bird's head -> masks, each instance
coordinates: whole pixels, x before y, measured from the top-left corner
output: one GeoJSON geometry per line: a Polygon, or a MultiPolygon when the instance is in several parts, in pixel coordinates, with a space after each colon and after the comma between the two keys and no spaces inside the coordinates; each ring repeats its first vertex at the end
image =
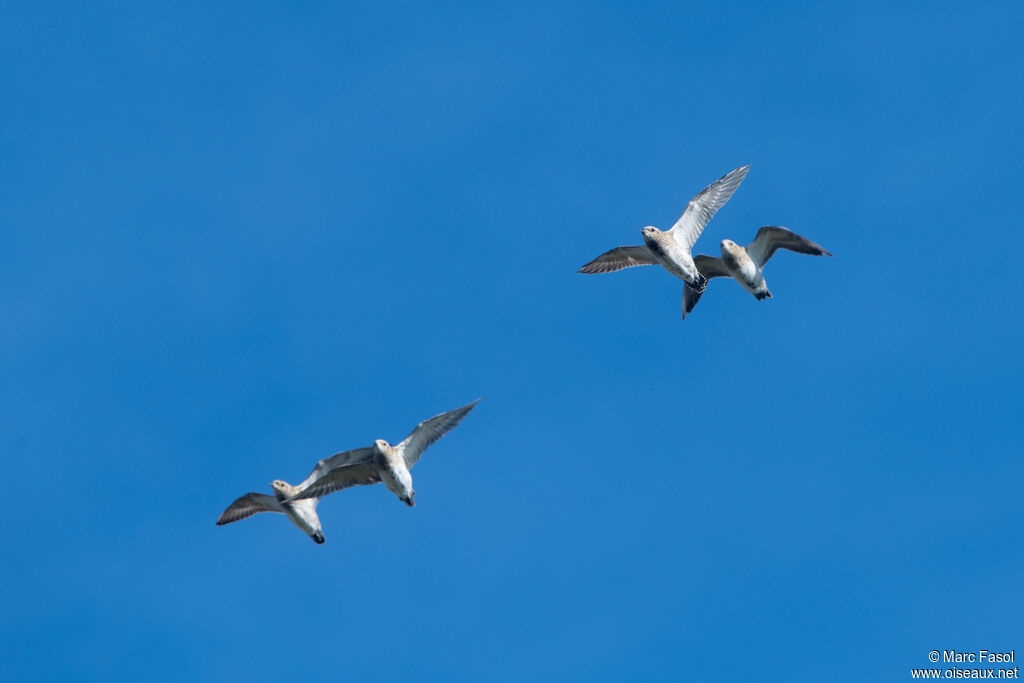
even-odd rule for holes
{"type": "Polygon", "coordinates": [[[736,253],[740,248],[733,240],[725,239],[720,242],[720,247],[723,254],[729,253],[730,254],[736,253]]]}
{"type": "Polygon", "coordinates": [[[376,449],[382,452],[387,452],[385,451],[391,447],[389,443],[382,439],[378,439],[374,442],[376,449]]]}
{"type": "Polygon", "coordinates": [[[641,232],[643,237],[647,238],[652,237],[660,231],[656,227],[652,226],[647,226],[642,228],[641,232]]]}
{"type": "Polygon", "coordinates": [[[292,487],[289,484],[282,480],[274,480],[270,485],[275,492],[288,496],[292,487]]]}

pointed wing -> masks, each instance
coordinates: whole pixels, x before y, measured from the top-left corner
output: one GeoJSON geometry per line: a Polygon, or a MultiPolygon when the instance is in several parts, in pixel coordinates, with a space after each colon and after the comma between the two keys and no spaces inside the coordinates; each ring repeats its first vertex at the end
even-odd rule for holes
{"type": "Polygon", "coordinates": [[[729,200],[744,178],[750,168],[749,164],[732,171],[708,186],[692,199],[679,219],[669,231],[680,245],[690,250],[701,234],[706,225],[718,210],[729,200]]]}
{"type": "Polygon", "coordinates": [[[649,265],[657,263],[653,255],[645,246],[621,246],[606,252],[582,267],[578,272],[588,274],[599,274],[611,272],[634,266],[649,265]]]}
{"type": "Polygon", "coordinates": [[[470,412],[481,399],[477,400],[464,406],[430,418],[420,423],[397,447],[404,459],[408,468],[412,468],[426,449],[460,423],[465,416],[470,412]]]}
{"type": "Polygon", "coordinates": [[[781,248],[800,253],[815,255],[833,255],[819,245],[782,227],[774,226],[766,226],[760,228],[755,238],[746,248],[751,258],[759,268],[763,267],[777,249],[781,248]]]}
{"type": "Polygon", "coordinates": [[[687,284],[684,289],[682,301],[682,320],[686,319],[687,314],[691,312],[702,295],[704,290],[698,290],[687,284]]]}
{"type": "Polygon", "coordinates": [[[309,486],[332,470],[339,467],[367,462],[372,458],[374,447],[369,446],[363,448],[342,452],[320,460],[307,478],[296,487],[303,491],[309,486]]]}
{"type": "Polygon", "coordinates": [[[339,490],[359,485],[369,485],[379,483],[381,478],[376,466],[371,460],[357,464],[345,465],[334,468],[310,484],[297,495],[289,500],[301,500],[322,497],[339,490]]]}
{"type": "Polygon", "coordinates": [[[284,509],[273,496],[254,492],[250,492],[238,498],[221,514],[216,523],[218,525],[223,525],[235,522],[261,512],[274,512],[283,513],[284,509]]]}

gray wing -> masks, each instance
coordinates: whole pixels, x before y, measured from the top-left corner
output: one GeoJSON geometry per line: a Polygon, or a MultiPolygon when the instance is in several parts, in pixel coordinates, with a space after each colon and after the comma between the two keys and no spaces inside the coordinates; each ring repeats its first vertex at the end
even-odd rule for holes
{"type": "Polygon", "coordinates": [[[284,509],[273,496],[254,492],[250,492],[238,498],[221,514],[216,523],[218,525],[224,525],[241,520],[261,512],[276,512],[283,513],[284,509]]]}
{"type": "MultiPolygon", "coordinates": [[[[732,276],[721,258],[704,255],[699,255],[694,258],[694,262],[700,274],[709,280],[716,277],[732,276]]],[[[687,314],[691,312],[703,294],[704,290],[699,290],[687,284],[684,290],[682,304],[682,318],[685,319],[687,314]]]]}
{"type": "Polygon", "coordinates": [[[441,414],[421,422],[408,437],[398,444],[397,448],[403,457],[408,468],[412,468],[418,461],[423,452],[431,445],[460,423],[465,416],[483,399],[478,399],[464,406],[441,414]]]}
{"type": "Polygon", "coordinates": [[[765,226],[760,228],[755,238],[746,248],[751,258],[759,268],[763,267],[777,249],[781,248],[800,253],[815,255],[833,255],[819,245],[782,227],[774,226],[765,226]]]}
{"type": "Polygon", "coordinates": [[[338,453],[320,460],[307,478],[296,487],[302,491],[335,468],[353,464],[357,464],[369,461],[372,457],[374,450],[373,446],[338,453]]]}
{"type": "Polygon", "coordinates": [[[698,290],[687,284],[684,289],[682,301],[682,319],[685,320],[688,313],[692,311],[696,304],[703,294],[703,290],[698,290]]]}
{"type": "Polygon", "coordinates": [[[697,240],[707,224],[717,211],[729,200],[744,178],[750,168],[749,164],[732,171],[708,186],[692,199],[679,219],[669,231],[680,245],[689,250],[697,240]]]}
{"type": "Polygon", "coordinates": [[[658,263],[646,246],[639,246],[621,246],[606,252],[583,266],[578,272],[588,274],[598,274],[612,272],[633,266],[650,265],[658,263]]]}
{"type": "Polygon", "coordinates": [[[312,483],[290,500],[300,500],[312,498],[320,498],[336,491],[359,485],[369,485],[379,483],[381,479],[378,469],[372,461],[342,466],[332,469],[312,483]]]}
{"type": "Polygon", "coordinates": [[[725,265],[723,260],[719,257],[708,256],[703,254],[695,257],[694,262],[700,274],[709,279],[720,277],[731,277],[731,273],[725,265]]]}

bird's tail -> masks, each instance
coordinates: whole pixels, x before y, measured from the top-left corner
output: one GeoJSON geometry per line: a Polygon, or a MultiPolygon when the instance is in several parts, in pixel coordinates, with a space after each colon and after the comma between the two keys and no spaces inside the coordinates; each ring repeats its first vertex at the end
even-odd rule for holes
{"type": "Polygon", "coordinates": [[[697,289],[688,284],[685,287],[682,300],[682,319],[685,319],[687,314],[691,312],[703,294],[704,289],[697,289]]]}

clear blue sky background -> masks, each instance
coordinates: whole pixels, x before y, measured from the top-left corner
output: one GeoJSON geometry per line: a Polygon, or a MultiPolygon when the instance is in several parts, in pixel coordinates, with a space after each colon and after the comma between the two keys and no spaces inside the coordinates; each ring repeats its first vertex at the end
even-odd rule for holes
{"type": "Polygon", "coordinates": [[[238,4],[5,4],[0,11],[0,311],[0,445],[4,467],[0,629],[4,674],[14,679],[611,680],[901,681],[935,649],[1024,649],[1024,417],[1020,257],[1024,10],[1016,3],[667,3],[238,4]],[[761,224],[783,224],[832,250],[835,260],[780,253],[766,271],[775,299],[759,303],[733,282],[716,281],[690,319],[679,321],[681,283],[657,268],[583,277],[576,268],[610,247],[638,242],[642,225],[670,226],[698,189],[744,162],[752,172],[697,245],[712,254],[723,237],[746,243],[761,224]],[[320,504],[327,544],[318,547],[280,516],[264,515],[220,529],[213,522],[234,497],[280,478],[300,481],[318,458],[380,438],[400,440],[417,421],[484,395],[487,399],[415,469],[418,507],[408,510],[381,486],[345,491],[320,504]]]}

